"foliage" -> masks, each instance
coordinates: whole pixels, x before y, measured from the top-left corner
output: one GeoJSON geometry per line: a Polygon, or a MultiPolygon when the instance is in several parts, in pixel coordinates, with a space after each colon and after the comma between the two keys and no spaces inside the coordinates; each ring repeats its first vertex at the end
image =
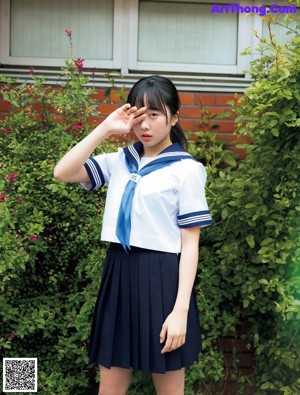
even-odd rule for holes
{"type": "Polygon", "coordinates": [[[91,314],[98,288],[104,252],[99,242],[103,201],[102,193],[88,193],[73,185],[66,185],[53,180],[53,168],[61,156],[88,132],[88,117],[94,114],[94,104],[91,98],[94,89],[85,87],[87,79],[82,72],[83,60],[70,57],[64,68],[60,87],[50,87],[31,70],[31,84],[14,85],[16,81],[1,77],[1,97],[10,104],[10,110],[0,125],[1,174],[0,189],[0,264],[1,281],[0,286],[1,347],[3,354],[8,357],[38,357],[39,367],[39,394],[82,394],[94,379],[96,370],[87,363],[87,342],[89,334],[91,314]]]}
{"type": "MultiPolygon", "coordinates": [[[[297,34],[289,45],[283,46],[276,43],[274,35],[269,39],[260,39],[260,56],[252,63],[250,73],[254,81],[240,100],[232,102],[232,110],[236,116],[238,134],[251,136],[252,142],[247,148],[247,158],[237,165],[234,157],[208,126],[212,120],[204,110],[197,141],[190,148],[191,153],[206,165],[208,173],[207,194],[215,225],[202,232],[197,290],[197,300],[202,320],[204,352],[195,366],[187,370],[186,395],[220,395],[223,389],[216,390],[215,384],[226,380],[224,356],[218,340],[229,333],[237,333],[240,325],[248,328],[247,338],[255,347],[257,366],[255,377],[240,376],[239,394],[248,382],[256,384],[258,395],[289,395],[299,393],[299,316],[299,289],[300,285],[299,260],[300,243],[299,234],[299,158],[300,42],[297,34]]],[[[62,73],[60,87],[50,87],[31,70],[32,84],[15,85],[15,81],[1,77],[1,96],[10,103],[11,109],[0,123],[0,258],[1,347],[5,356],[39,357],[39,391],[41,395],[96,394],[96,368],[89,365],[87,359],[87,346],[91,317],[100,278],[105,249],[99,242],[104,197],[103,192],[89,193],[81,191],[79,186],[54,182],[52,175],[55,164],[62,155],[88,132],[89,116],[94,116],[93,89],[86,86],[87,79],[82,72],[84,59],[73,59],[72,53],[62,73]]],[[[135,374],[129,394],[153,394],[151,377],[135,374]]],[[[271,20],[264,18],[271,28],[271,20]]],[[[72,32],[66,31],[70,41],[72,32]]]]}
{"type": "MultiPolygon", "coordinates": [[[[252,143],[247,148],[247,157],[234,172],[229,168],[222,169],[212,157],[210,150],[206,151],[200,147],[207,146],[205,133],[200,136],[198,151],[198,159],[207,161],[207,167],[210,174],[207,195],[216,225],[205,231],[201,244],[201,258],[199,292],[199,304],[204,320],[204,343],[207,351],[216,346],[218,338],[242,324],[248,328],[248,338],[255,347],[257,366],[256,374],[252,381],[257,387],[257,395],[284,395],[300,393],[300,359],[299,355],[300,343],[299,331],[300,327],[300,271],[299,267],[300,227],[299,213],[300,209],[299,161],[300,155],[300,45],[299,34],[295,34],[289,45],[279,45],[271,30],[274,17],[265,17],[271,34],[270,39],[261,38],[258,50],[261,56],[252,62],[250,72],[253,82],[239,101],[231,103],[236,119],[237,132],[252,137],[252,143]]],[[[211,375],[199,375],[198,381],[209,383],[211,375]]],[[[240,381],[242,386],[246,378],[241,377],[240,381]]],[[[204,353],[202,367],[207,358],[204,353]]]]}

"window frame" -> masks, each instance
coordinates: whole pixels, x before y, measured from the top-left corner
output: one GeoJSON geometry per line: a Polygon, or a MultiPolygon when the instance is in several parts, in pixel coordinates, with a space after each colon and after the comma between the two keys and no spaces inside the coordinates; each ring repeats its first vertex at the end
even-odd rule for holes
{"type": "MultiPolygon", "coordinates": [[[[133,82],[143,76],[155,73],[161,73],[173,79],[180,90],[222,92],[242,92],[251,82],[251,77],[245,70],[250,70],[250,62],[260,56],[255,51],[258,41],[252,32],[255,28],[261,34],[263,23],[259,15],[245,15],[239,19],[239,33],[242,30],[237,49],[238,62],[237,66],[211,65],[193,65],[189,67],[185,64],[142,63],[136,61],[138,43],[133,41],[133,37],[137,39],[138,19],[138,0],[114,0],[113,55],[113,61],[87,59],[84,64],[84,73],[89,73],[90,68],[96,67],[97,71],[93,80],[93,85],[99,87],[108,86],[107,79],[105,73],[109,72],[114,78],[116,86],[131,87],[133,82]],[[249,46],[252,55],[241,56],[240,53],[249,46]]],[[[64,59],[40,58],[19,58],[9,56],[10,40],[9,12],[11,0],[0,0],[0,73],[22,81],[28,79],[28,67],[34,67],[37,74],[45,76],[47,83],[58,83],[57,78],[64,63],[64,59]]],[[[243,6],[259,6],[272,1],[252,0],[242,0],[238,3],[243,6]]],[[[215,4],[215,0],[163,0],[170,1],[191,2],[215,4]]],[[[277,5],[286,5],[286,1],[278,0],[277,5]]],[[[219,0],[218,4],[228,4],[227,0],[219,0]]]]}
{"type": "MultiPolygon", "coordinates": [[[[10,21],[11,17],[10,13],[11,7],[11,0],[0,0],[0,61],[2,64],[18,66],[31,66],[54,67],[63,67],[65,60],[48,57],[18,57],[10,55],[10,41],[11,37],[10,32],[10,21]]],[[[95,67],[103,69],[120,69],[122,65],[122,46],[123,24],[123,0],[114,0],[113,33],[113,51],[112,60],[86,59],[84,66],[87,67],[95,67]]]]}
{"type": "MultiPolygon", "coordinates": [[[[249,66],[250,56],[245,56],[241,57],[240,54],[246,47],[252,47],[253,39],[251,32],[253,28],[253,18],[249,16],[241,16],[245,18],[242,21],[238,13],[237,56],[237,65],[231,65],[199,64],[177,63],[143,62],[138,61],[138,26],[139,0],[129,0],[129,37],[128,42],[135,43],[128,51],[128,68],[130,72],[151,71],[176,72],[183,73],[195,73],[224,74],[232,74],[236,75],[240,74],[244,74],[244,70],[249,66]]],[[[195,0],[162,0],[164,1],[185,3],[183,2],[190,2],[208,4],[212,5],[216,3],[215,0],[207,0],[203,1],[195,0]]],[[[247,1],[243,0],[238,3],[243,6],[247,5],[247,1]]],[[[224,0],[220,0],[218,3],[228,4],[228,1],[224,0]]],[[[223,17],[227,17],[225,13],[223,17]]]]}

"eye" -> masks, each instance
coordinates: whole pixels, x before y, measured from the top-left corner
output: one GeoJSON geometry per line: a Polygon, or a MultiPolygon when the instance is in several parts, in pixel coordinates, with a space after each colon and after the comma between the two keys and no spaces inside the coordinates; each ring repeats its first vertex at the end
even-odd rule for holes
{"type": "Polygon", "coordinates": [[[150,118],[154,119],[159,116],[159,113],[157,112],[152,112],[149,114],[150,118]]]}

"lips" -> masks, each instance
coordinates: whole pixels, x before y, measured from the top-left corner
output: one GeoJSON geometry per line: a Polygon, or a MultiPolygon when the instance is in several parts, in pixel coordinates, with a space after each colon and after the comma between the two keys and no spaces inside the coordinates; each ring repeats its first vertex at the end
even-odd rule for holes
{"type": "Polygon", "coordinates": [[[147,141],[151,140],[152,136],[148,134],[145,133],[141,135],[142,140],[147,141]]]}

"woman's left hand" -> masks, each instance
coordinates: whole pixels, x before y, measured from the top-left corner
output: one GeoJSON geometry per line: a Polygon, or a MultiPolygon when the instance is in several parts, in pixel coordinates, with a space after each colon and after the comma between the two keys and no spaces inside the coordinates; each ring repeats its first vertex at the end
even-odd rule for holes
{"type": "Polygon", "coordinates": [[[162,327],[160,334],[160,343],[163,343],[166,339],[166,342],[161,352],[162,354],[168,352],[172,351],[182,346],[185,342],[187,321],[187,317],[188,311],[173,310],[166,319],[162,327]]]}

